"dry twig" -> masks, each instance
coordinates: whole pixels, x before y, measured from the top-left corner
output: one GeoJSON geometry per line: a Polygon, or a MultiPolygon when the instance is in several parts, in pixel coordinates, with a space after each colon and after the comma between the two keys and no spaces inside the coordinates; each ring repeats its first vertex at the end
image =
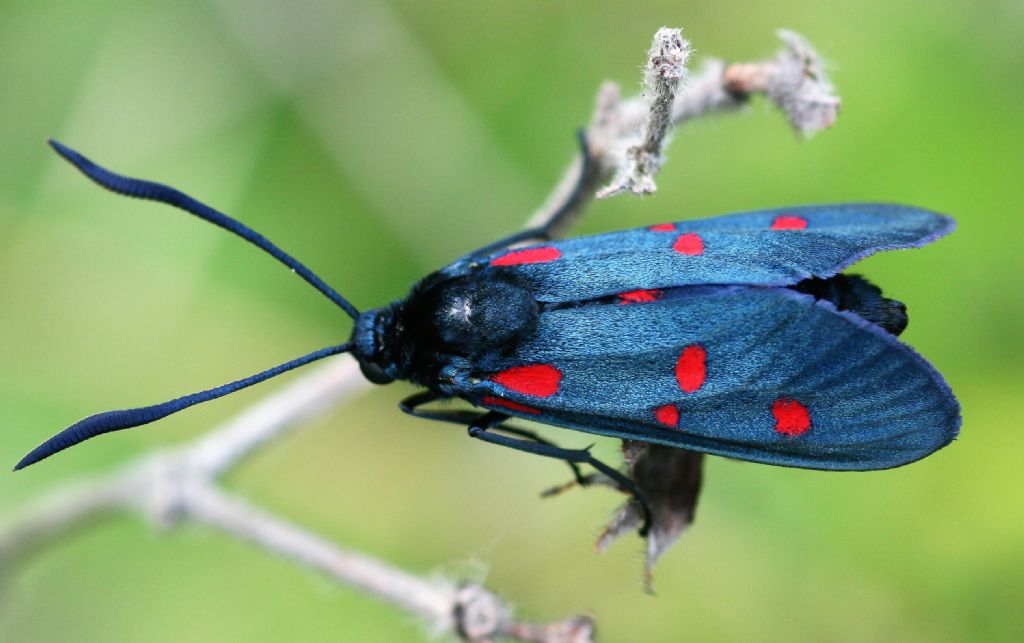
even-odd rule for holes
{"type": "MultiPolygon", "coordinates": [[[[824,63],[806,40],[793,32],[781,31],[779,36],[785,46],[773,57],[758,62],[729,64],[719,59],[705,59],[699,72],[687,82],[685,92],[676,93],[673,103],[671,123],[662,130],[648,127],[646,131],[662,131],[665,136],[672,128],[698,118],[736,111],[747,105],[754,96],[765,95],[780,108],[796,131],[808,135],[833,125],[841,103],[824,71],[824,63]]],[[[592,119],[587,129],[587,143],[592,157],[591,170],[573,213],[561,219],[556,234],[564,233],[587,206],[592,198],[620,167],[627,167],[628,148],[642,138],[649,119],[647,103],[642,95],[623,100],[618,84],[608,81],[599,90],[592,119]]],[[[557,205],[565,202],[578,180],[582,159],[577,155],[543,206],[531,218],[526,227],[539,227],[554,212],[557,205]]],[[[654,170],[649,177],[653,187],[654,170]]]]}

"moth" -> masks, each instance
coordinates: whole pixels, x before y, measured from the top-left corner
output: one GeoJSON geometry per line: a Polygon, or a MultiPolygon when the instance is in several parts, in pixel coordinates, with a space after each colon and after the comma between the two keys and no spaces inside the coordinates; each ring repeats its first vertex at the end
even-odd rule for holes
{"type": "Polygon", "coordinates": [[[169,204],[230,231],[269,253],[341,308],[355,321],[350,339],[246,378],[156,405],[101,413],[74,423],[30,452],[15,466],[18,470],[95,436],[148,423],[337,353],[352,353],[367,378],[378,385],[405,379],[425,389],[399,404],[406,414],[468,426],[472,438],[569,462],[580,480],[579,463],[595,467],[637,498],[650,521],[650,510],[633,481],[582,449],[562,449],[529,431],[504,424],[515,417],[583,432],[674,447],[772,465],[831,470],[869,470],[901,466],[927,456],[955,439],[960,425],[960,407],[941,374],[898,337],[908,322],[905,307],[863,278],[842,273],[849,265],[876,252],[922,246],[954,230],[951,218],[914,207],[867,203],[774,209],[671,223],[560,241],[550,241],[550,233],[571,202],[545,226],[521,232],[458,259],[416,283],[406,298],[362,312],[297,260],[249,227],[168,186],[114,174],[60,143],[50,141],[57,152],[94,182],[118,194],[169,204]],[[478,412],[436,406],[455,397],[482,409],[478,412]]]}

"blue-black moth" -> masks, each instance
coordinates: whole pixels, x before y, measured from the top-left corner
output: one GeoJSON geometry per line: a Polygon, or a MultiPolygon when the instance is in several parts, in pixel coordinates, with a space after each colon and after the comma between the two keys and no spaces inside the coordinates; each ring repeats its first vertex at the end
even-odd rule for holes
{"type": "Polygon", "coordinates": [[[373,383],[408,380],[426,389],[401,403],[402,410],[417,416],[464,424],[475,438],[529,452],[593,466],[636,495],[650,517],[634,482],[581,450],[561,449],[527,431],[502,424],[513,416],[581,431],[777,465],[832,470],[884,469],[914,462],[953,441],[960,423],[959,405],[938,371],[896,337],[908,323],[904,307],[864,279],[840,273],[855,261],[879,251],[922,246],[952,231],[952,219],[917,208],[883,204],[851,204],[767,210],[673,223],[561,241],[549,241],[550,224],[486,246],[423,278],[405,299],[363,313],[296,260],[250,228],[170,187],[114,174],[55,141],[53,148],[94,182],[119,194],[171,204],[234,233],[276,257],[345,311],[355,322],[350,341],[318,351],[241,380],[160,404],[93,415],[63,430],[26,455],[16,466],[17,470],[99,434],[146,424],[199,403],[214,399],[330,355],[350,351],[373,383]],[[422,408],[425,404],[458,397],[487,411],[422,408]]]}

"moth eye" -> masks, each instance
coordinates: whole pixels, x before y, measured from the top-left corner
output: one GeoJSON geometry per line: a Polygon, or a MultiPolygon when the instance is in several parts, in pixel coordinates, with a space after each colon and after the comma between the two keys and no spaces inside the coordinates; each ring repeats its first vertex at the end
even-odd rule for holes
{"type": "Polygon", "coordinates": [[[360,361],[359,363],[360,369],[366,379],[372,383],[381,385],[393,382],[394,378],[390,376],[380,367],[372,362],[360,361]]]}

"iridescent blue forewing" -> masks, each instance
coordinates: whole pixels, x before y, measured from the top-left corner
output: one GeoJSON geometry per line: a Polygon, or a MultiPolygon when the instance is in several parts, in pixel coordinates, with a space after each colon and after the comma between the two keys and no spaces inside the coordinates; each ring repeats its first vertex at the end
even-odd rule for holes
{"type": "Polygon", "coordinates": [[[828,278],[856,261],[878,251],[921,246],[953,230],[953,220],[922,209],[886,204],[848,204],[768,210],[669,224],[548,243],[499,252],[484,258],[465,258],[445,270],[458,273],[474,262],[485,264],[487,270],[503,271],[522,279],[542,302],[577,301],[640,289],[660,289],[686,285],[729,284],[789,285],[812,276],[828,278]]]}
{"type": "Polygon", "coordinates": [[[884,330],[850,313],[837,311],[832,305],[781,287],[682,287],[662,292],[656,300],[639,303],[599,303],[549,310],[541,315],[538,330],[511,355],[491,355],[472,364],[459,362],[450,371],[453,391],[471,402],[546,423],[614,437],[641,440],[769,464],[835,470],[888,468],[916,461],[952,441],[960,423],[959,408],[944,380],[925,360],[884,330]]]}

